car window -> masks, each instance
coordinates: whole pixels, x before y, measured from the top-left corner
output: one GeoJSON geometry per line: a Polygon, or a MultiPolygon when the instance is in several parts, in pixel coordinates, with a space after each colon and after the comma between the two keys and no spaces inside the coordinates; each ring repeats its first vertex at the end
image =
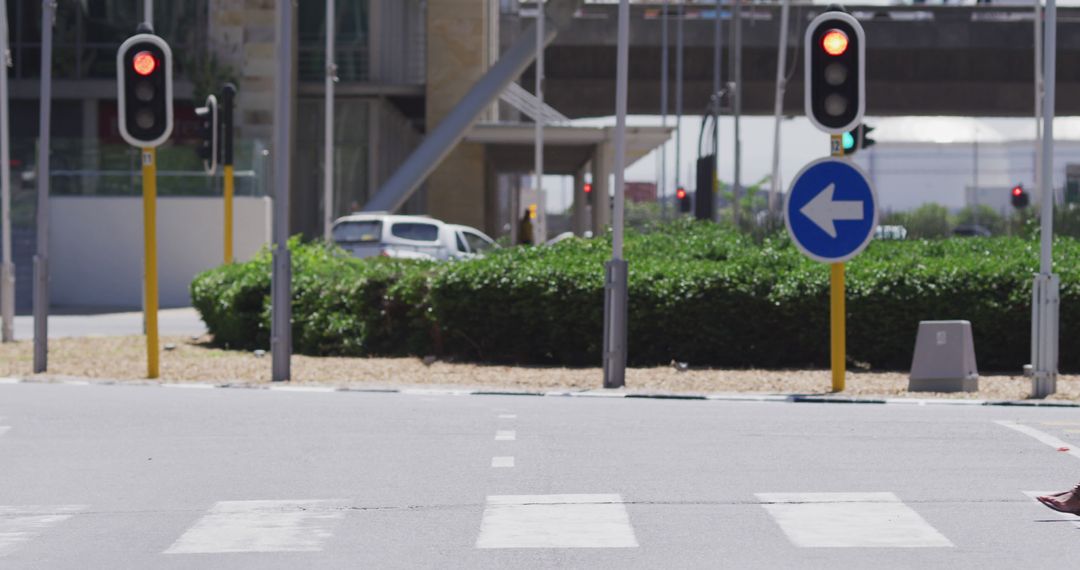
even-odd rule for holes
{"type": "Polygon", "coordinates": [[[492,248],[492,243],[478,234],[471,232],[464,232],[465,238],[472,251],[475,253],[482,253],[492,248]]]}
{"type": "Polygon", "coordinates": [[[417,241],[426,241],[433,242],[438,240],[439,230],[438,226],[434,224],[410,222],[394,223],[391,229],[392,236],[417,241]]]}
{"type": "Polygon", "coordinates": [[[363,243],[376,242],[380,241],[382,229],[382,222],[377,220],[371,220],[367,221],[351,221],[340,223],[333,228],[332,233],[332,237],[335,242],[342,243],[363,243]]]}
{"type": "Polygon", "coordinates": [[[459,252],[468,253],[469,251],[464,240],[461,232],[455,232],[457,248],[459,252]]]}

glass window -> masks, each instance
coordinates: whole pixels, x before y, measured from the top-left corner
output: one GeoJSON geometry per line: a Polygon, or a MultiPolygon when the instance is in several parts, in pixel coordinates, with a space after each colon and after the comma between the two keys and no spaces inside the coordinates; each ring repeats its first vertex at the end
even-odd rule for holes
{"type": "Polygon", "coordinates": [[[391,232],[395,237],[417,241],[423,241],[434,242],[438,240],[439,230],[438,225],[423,223],[405,222],[392,225],[391,232]]]}
{"type": "Polygon", "coordinates": [[[456,238],[457,247],[458,251],[466,253],[470,252],[462,236],[462,232],[455,232],[456,238]]]}
{"type": "Polygon", "coordinates": [[[344,222],[334,227],[332,233],[333,241],[340,243],[368,243],[381,241],[382,222],[375,220],[363,221],[344,222]]]}
{"type": "Polygon", "coordinates": [[[474,232],[464,232],[465,237],[472,252],[481,253],[486,251],[492,248],[494,244],[488,239],[474,232]]]}

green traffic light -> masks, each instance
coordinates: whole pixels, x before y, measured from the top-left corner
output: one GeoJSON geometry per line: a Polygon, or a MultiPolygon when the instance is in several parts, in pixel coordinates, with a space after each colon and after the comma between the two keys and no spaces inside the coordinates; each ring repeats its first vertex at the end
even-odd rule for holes
{"type": "Polygon", "coordinates": [[[845,151],[853,149],[855,145],[855,139],[851,132],[845,132],[842,136],[842,144],[845,151]]]}

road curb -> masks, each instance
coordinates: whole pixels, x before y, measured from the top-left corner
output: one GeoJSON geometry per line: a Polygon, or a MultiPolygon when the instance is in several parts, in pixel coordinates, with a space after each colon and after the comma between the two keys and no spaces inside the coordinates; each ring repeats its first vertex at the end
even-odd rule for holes
{"type": "Polygon", "coordinates": [[[865,397],[853,396],[790,394],[725,393],[704,394],[655,392],[643,393],[597,390],[551,390],[547,391],[452,388],[418,388],[356,387],[313,384],[293,385],[286,384],[274,385],[239,382],[202,383],[196,382],[175,382],[148,380],[102,380],[72,377],[0,377],[0,385],[25,383],[87,386],[106,385],[156,386],[174,389],[242,389],[302,393],[327,393],[342,392],[423,396],[511,396],[676,400],[762,403],[861,404],[919,406],[984,406],[1062,408],[1080,408],[1080,403],[1061,401],[928,398],[865,397]]]}

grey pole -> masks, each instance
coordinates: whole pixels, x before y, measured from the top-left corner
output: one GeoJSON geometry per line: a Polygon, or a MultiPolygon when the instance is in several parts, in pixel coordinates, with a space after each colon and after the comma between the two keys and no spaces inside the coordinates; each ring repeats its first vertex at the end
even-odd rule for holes
{"type": "Polygon", "coordinates": [[[613,214],[613,244],[612,259],[606,264],[605,303],[604,388],[619,388],[625,386],[625,371],[627,358],[628,292],[627,284],[628,267],[623,255],[625,190],[624,177],[626,147],[625,143],[628,79],[629,0],[621,0],[619,5],[616,86],[616,123],[614,156],[615,198],[613,214]]]}
{"type": "Polygon", "coordinates": [[[741,144],[740,129],[742,81],[742,63],[741,0],[733,0],[733,31],[732,35],[733,51],[731,81],[735,84],[732,93],[734,128],[734,141],[733,148],[734,154],[732,195],[733,221],[737,228],[740,220],[739,200],[741,192],[741,144]]]}
{"type": "MultiPolygon", "coordinates": [[[[676,109],[675,144],[675,181],[676,191],[681,185],[681,127],[683,111],[684,55],[684,7],[680,2],[677,9],[676,36],[676,81],[675,105],[676,109]]],[[[676,210],[676,218],[678,215],[678,210],[676,210]]]]}
{"type": "Polygon", "coordinates": [[[41,76],[39,115],[39,143],[38,152],[36,234],[36,254],[34,260],[34,288],[33,303],[34,325],[34,373],[42,373],[47,370],[48,334],[47,324],[49,305],[48,285],[49,281],[48,256],[49,218],[49,167],[52,64],[52,30],[55,19],[55,0],[42,0],[42,41],[40,70],[41,76]]]}
{"type": "Polygon", "coordinates": [[[154,13],[153,8],[153,0],[144,0],[143,4],[144,10],[144,22],[153,29],[153,17],[154,13]]]}
{"type": "Polygon", "coordinates": [[[274,245],[272,256],[272,320],[271,327],[272,381],[288,381],[291,377],[291,260],[287,244],[289,235],[290,139],[291,128],[292,34],[292,16],[293,6],[291,0],[278,0],[276,11],[277,34],[276,43],[277,72],[275,78],[274,125],[274,221],[273,225],[274,245]]]}
{"type": "Polygon", "coordinates": [[[783,0],[781,10],[780,35],[778,43],[778,59],[775,90],[774,113],[774,133],[771,176],[770,181],[771,190],[768,204],[770,216],[775,218],[778,214],[779,204],[779,197],[782,186],[780,174],[781,130],[783,107],[783,101],[786,89],[787,47],[789,19],[789,8],[790,0],[783,0]]]}
{"type": "Polygon", "coordinates": [[[1041,203],[1040,258],[1040,273],[1035,276],[1033,288],[1032,354],[1033,382],[1033,397],[1042,398],[1055,392],[1058,360],[1059,277],[1052,272],[1052,241],[1054,198],[1053,169],[1054,156],[1053,123],[1055,110],[1056,56],[1056,0],[1046,0],[1043,60],[1044,72],[1042,147],[1040,196],[1041,203]]]}
{"type": "Polygon", "coordinates": [[[973,193],[972,197],[973,223],[976,227],[979,225],[979,213],[978,209],[979,199],[978,195],[979,183],[979,166],[978,131],[976,126],[973,135],[973,193]]]}
{"type": "MultiPolygon", "coordinates": [[[[543,115],[544,95],[543,87],[544,77],[544,48],[546,43],[544,39],[546,18],[543,0],[538,0],[535,40],[536,59],[535,68],[535,92],[538,106],[535,119],[534,146],[534,158],[535,188],[539,202],[546,206],[546,200],[541,196],[544,192],[543,186],[544,164],[544,119],[543,115]]],[[[537,223],[532,224],[533,236],[525,236],[532,244],[539,244],[546,240],[546,235],[540,235],[541,225],[538,218],[537,223]]],[[[546,217],[546,212],[539,212],[538,216],[546,217]]]]}
{"type": "Polygon", "coordinates": [[[0,0],[0,240],[2,244],[0,251],[0,320],[0,342],[10,342],[14,341],[14,300],[15,278],[12,256],[11,202],[10,175],[10,127],[9,116],[8,67],[10,63],[6,0],[0,0]]]}
{"type": "Polygon", "coordinates": [[[1034,76],[1035,112],[1035,138],[1034,142],[1035,152],[1034,179],[1034,187],[1035,191],[1041,191],[1041,177],[1042,143],[1041,139],[1043,91],[1042,46],[1043,19],[1041,0],[1035,0],[1034,5],[1034,58],[1035,72],[1034,76]]]}
{"type": "MultiPolygon", "coordinates": [[[[662,127],[667,129],[668,117],[669,73],[669,34],[668,19],[669,0],[664,0],[661,18],[661,90],[660,99],[661,105],[662,127]]],[[[661,205],[662,220],[667,220],[666,166],[667,168],[666,152],[668,144],[666,140],[660,148],[660,164],[658,182],[658,195],[661,205]]]]}
{"type": "Polygon", "coordinates": [[[335,0],[326,0],[327,4],[326,13],[326,58],[324,137],[324,182],[323,186],[324,194],[324,238],[328,243],[332,238],[332,226],[335,214],[333,193],[334,173],[334,100],[335,83],[338,79],[335,58],[335,0]]]}
{"type": "MultiPolygon", "coordinates": [[[[722,0],[716,0],[715,5],[714,38],[713,83],[713,88],[710,103],[714,128],[713,132],[714,166],[715,179],[719,180],[720,156],[720,127],[719,123],[721,111],[721,103],[720,94],[722,83],[722,28],[720,15],[722,7],[722,0]]],[[[719,199],[714,199],[713,204],[713,210],[710,214],[712,220],[719,220],[719,199]]],[[[710,191],[715,190],[710,187],[710,191]]]]}

